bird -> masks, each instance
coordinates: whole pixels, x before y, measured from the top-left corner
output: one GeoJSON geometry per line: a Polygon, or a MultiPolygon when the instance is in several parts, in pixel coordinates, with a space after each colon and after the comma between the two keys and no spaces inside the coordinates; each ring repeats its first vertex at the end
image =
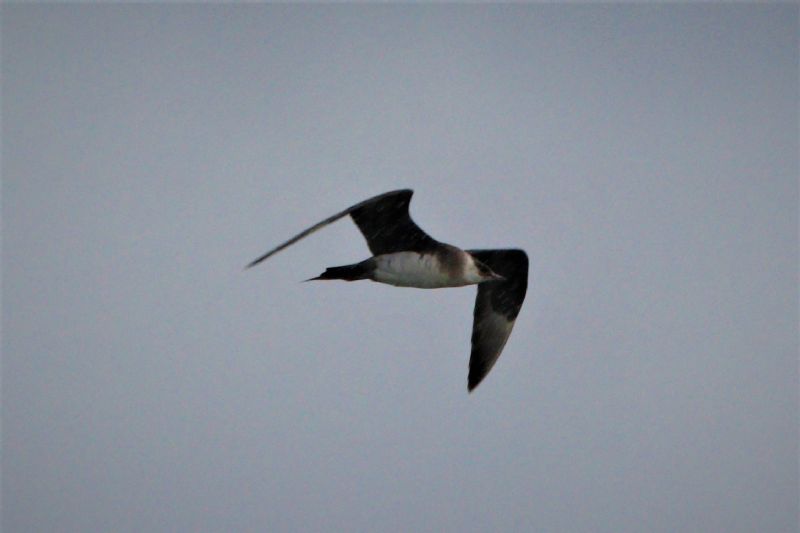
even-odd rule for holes
{"type": "Polygon", "coordinates": [[[525,298],[528,282],[528,257],[523,249],[480,249],[466,250],[435,240],[424,231],[412,220],[409,211],[413,190],[401,189],[384,193],[360,202],[313,225],[249,263],[244,269],[252,268],[301,239],[346,216],[350,216],[364,237],[372,256],[358,263],[327,268],[323,273],[306,281],[329,280],[342,280],[347,281],[368,280],[400,287],[429,288],[445,288],[478,285],[474,310],[467,388],[471,393],[491,370],[499,357],[509,337],[525,298]]]}

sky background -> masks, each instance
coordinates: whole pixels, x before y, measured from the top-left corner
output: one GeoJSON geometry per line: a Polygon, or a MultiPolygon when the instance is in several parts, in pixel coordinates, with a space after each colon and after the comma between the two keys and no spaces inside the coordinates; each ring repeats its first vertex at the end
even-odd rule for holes
{"type": "Polygon", "coordinates": [[[436,6],[69,6],[5,4],[2,17],[2,531],[300,531],[791,532],[798,526],[798,5],[436,6]],[[473,395],[465,390],[475,287],[426,291],[360,283],[297,283],[332,266],[363,260],[370,254],[353,223],[344,219],[246,272],[243,265],[318,220],[377,193],[404,187],[416,189],[411,214],[434,238],[467,248],[520,247],[531,257],[529,294],[501,359],[473,395]]]}

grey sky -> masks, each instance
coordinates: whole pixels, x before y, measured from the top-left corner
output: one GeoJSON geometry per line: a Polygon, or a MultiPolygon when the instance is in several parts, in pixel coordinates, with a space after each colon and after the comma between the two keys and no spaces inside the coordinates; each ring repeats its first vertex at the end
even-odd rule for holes
{"type": "Polygon", "coordinates": [[[591,6],[24,6],[2,6],[2,531],[319,531],[796,532],[798,505],[798,5],[591,6]],[[502,358],[474,394],[466,394],[466,379],[474,288],[423,291],[360,283],[297,283],[332,266],[366,258],[369,252],[352,222],[341,221],[248,272],[245,263],[309,225],[368,196],[402,186],[416,189],[411,215],[437,239],[466,247],[522,247],[532,258],[529,295],[502,358]]]}

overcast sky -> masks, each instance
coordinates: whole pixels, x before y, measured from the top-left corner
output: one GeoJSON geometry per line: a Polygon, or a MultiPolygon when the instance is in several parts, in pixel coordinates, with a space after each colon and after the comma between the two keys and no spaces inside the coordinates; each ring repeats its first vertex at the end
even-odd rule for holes
{"type": "Polygon", "coordinates": [[[2,11],[2,531],[303,531],[796,532],[798,500],[798,5],[436,6],[69,6],[4,5],[2,11]],[[243,265],[312,223],[367,197],[402,186],[416,189],[411,214],[434,238],[468,248],[521,247],[531,259],[529,294],[504,353],[481,387],[467,395],[466,378],[475,287],[434,290],[399,289],[367,282],[298,283],[332,266],[363,260],[370,253],[353,223],[344,219],[249,271],[243,265]]]}

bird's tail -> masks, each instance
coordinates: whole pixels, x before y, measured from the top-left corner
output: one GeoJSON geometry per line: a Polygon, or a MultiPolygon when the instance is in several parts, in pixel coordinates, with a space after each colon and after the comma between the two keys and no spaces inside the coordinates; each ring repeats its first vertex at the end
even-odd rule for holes
{"type": "Polygon", "coordinates": [[[316,277],[304,281],[325,280],[339,280],[352,281],[370,278],[371,270],[370,265],[365,262],[342,266],[328,267],[325,272],[316,277]]]}

